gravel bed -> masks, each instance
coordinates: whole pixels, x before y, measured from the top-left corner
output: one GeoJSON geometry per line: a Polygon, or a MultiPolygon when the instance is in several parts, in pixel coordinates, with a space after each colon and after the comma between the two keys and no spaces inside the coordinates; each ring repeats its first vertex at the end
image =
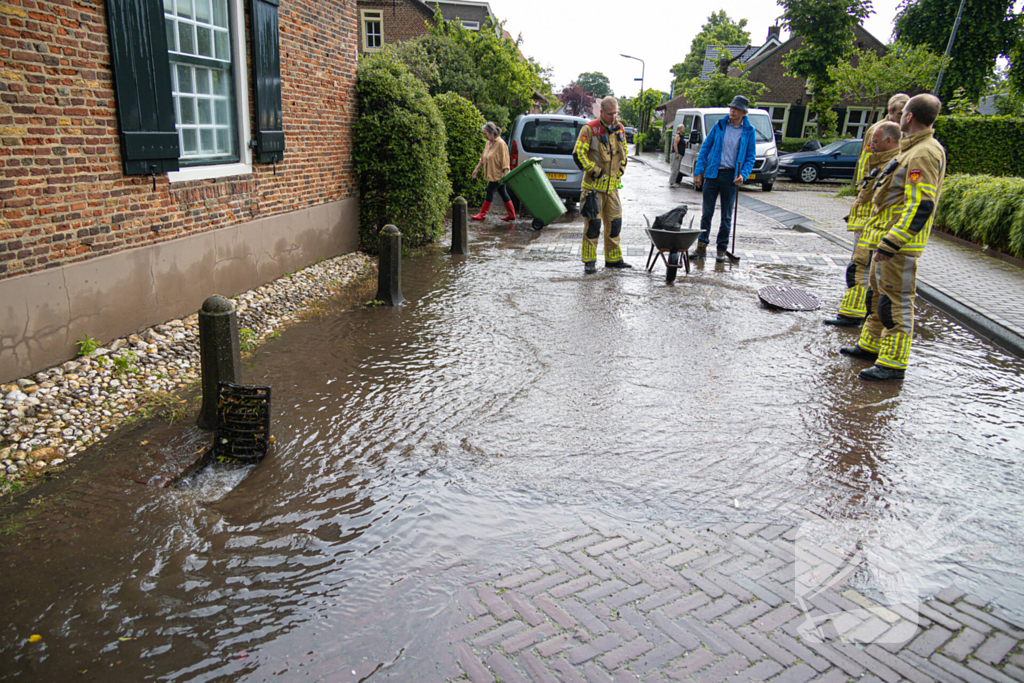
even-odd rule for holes
{"type": "MultiPolygon", "coordinates": [[[[186,318],[172,320],[106,344],[82,356],[0,387],[0,497],[21,486],[21,481],[68,466],[70,460],[88,446],[101,440],[153,403],[153,397],[188,389],[200,381],[200,366],[197,313],[186,318]]],[[[255,345],[295,320],[310,304],[331,298],[339,289],[375,266],[371,258],[359,252],[324,261],[234,297],[240,330],[249,330],[242,341],[255,345]]]]}

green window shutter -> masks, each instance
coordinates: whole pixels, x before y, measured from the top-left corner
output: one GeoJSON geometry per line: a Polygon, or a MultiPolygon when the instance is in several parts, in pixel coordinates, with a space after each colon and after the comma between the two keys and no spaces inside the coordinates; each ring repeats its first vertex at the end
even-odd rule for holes
{"type": "Polygon", "coordinates": [[[251,0],[251,22],[255,100],[257,110],[256,149],[258,164],[282,161],[285,142],[282,121],[282,113],[278,19],[279,0],[251,0]]]}
{"type": "Polygon", "coordinates": [[[174,107],[161,0],[107,0],[107,13],[124,173],[128,175],[159,173],[178,170],[179,142],[175,126],[174,107]]]}

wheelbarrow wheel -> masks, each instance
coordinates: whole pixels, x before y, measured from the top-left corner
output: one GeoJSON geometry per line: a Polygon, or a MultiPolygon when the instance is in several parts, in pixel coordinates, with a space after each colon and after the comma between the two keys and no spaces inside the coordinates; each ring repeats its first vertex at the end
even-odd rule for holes
{"type": "Polygon", "coordinates": [[[532,226],[533,230],[538,231],[544,228],[545,226],[544,222],[539,218],[534,217],[532,221],[532,226]]]}
{"type": "Polygon", "coordinates": [[[676,278],[679,264],[681,260],[681,253],[676,250],[672,250],[669,255],[668,260],[668,265],[666,271],[666,282],[673,282],[676,278]]]}

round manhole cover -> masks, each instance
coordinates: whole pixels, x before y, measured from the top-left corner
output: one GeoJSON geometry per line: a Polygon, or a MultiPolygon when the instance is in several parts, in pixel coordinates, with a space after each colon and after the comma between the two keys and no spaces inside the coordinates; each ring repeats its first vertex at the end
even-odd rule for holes
{"type": "Polygon", "coordinates": [[[758,294],[760,299],[767,305],[785,310],[806,311],[817,310],[820,306],[819,299],[799,288],[782,286],[767,286],[759,290],[758,294]]]}

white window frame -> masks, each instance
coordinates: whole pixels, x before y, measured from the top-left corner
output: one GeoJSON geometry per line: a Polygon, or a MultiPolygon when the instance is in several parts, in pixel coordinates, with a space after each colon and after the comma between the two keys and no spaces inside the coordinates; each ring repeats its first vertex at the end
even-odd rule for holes
{"type": "Polygon", "coordinates": [[[480,31],[480,21],[461,21],[461,25],[466,29],[472,31],[480,31]]]}
{"type": "Polygon", "coordinates": [[[768,111],[770,120],[774,128],[775,119],[772,117],[773,113],[772,108],[782,108],[784,111],[783,119],[781,125],[782,127],[781,132],[778,136],[778,139],[784,139],[786,135],[791,106],[790,104],[784,103],[758,102],[757,107],[768,111]]]}
{"type": "Polygon", "coordinates": [[[801,129],[801,137],[805,138],[808,137],[814,137],[806,135],[808,126],[816,126],[817,122],[817,118],[816,113],[812,119],[812,111],[810,106],[807,106],[805,110],[803,126],[801,129]]]}
{"type": "Polygon", "coordinates": [[[231,6],[230,18],[233,77],[236,102],[235,111],[238,134],[239,162],[188,167],[167,173],[170,184],[175,183],[240,175],[252,174],[252,151],[248,145],[251,137],[246,53],[244,0],[228,0],[231,6]]]}
{"type": "Polygon", "coordinates": [[[861,123],[853,124],[860,129],[860,133],[852,137],[863,139],[865,133],[875,121],[874,119],[877,114],[877,110],[870,107],[848,107],[846,113],[845,120],[842,129],[844,138],[848,136],[848,128],[850,124],[851,113],[855,111],[862,112],[865,116],[861,123]]]}
{"type": "Polygon", "coordinates": [[[384,48],[385,42],[384,23],[383,18],[384,12],[381,10],[372,10],[362,9],[360,13],[361,43],[363,51],[368,53],[378,51],[384,48]],[[370,47],[368,43],[367,21],[368,19],[378,23],[380,27],[380,45],[370,47]]]}

